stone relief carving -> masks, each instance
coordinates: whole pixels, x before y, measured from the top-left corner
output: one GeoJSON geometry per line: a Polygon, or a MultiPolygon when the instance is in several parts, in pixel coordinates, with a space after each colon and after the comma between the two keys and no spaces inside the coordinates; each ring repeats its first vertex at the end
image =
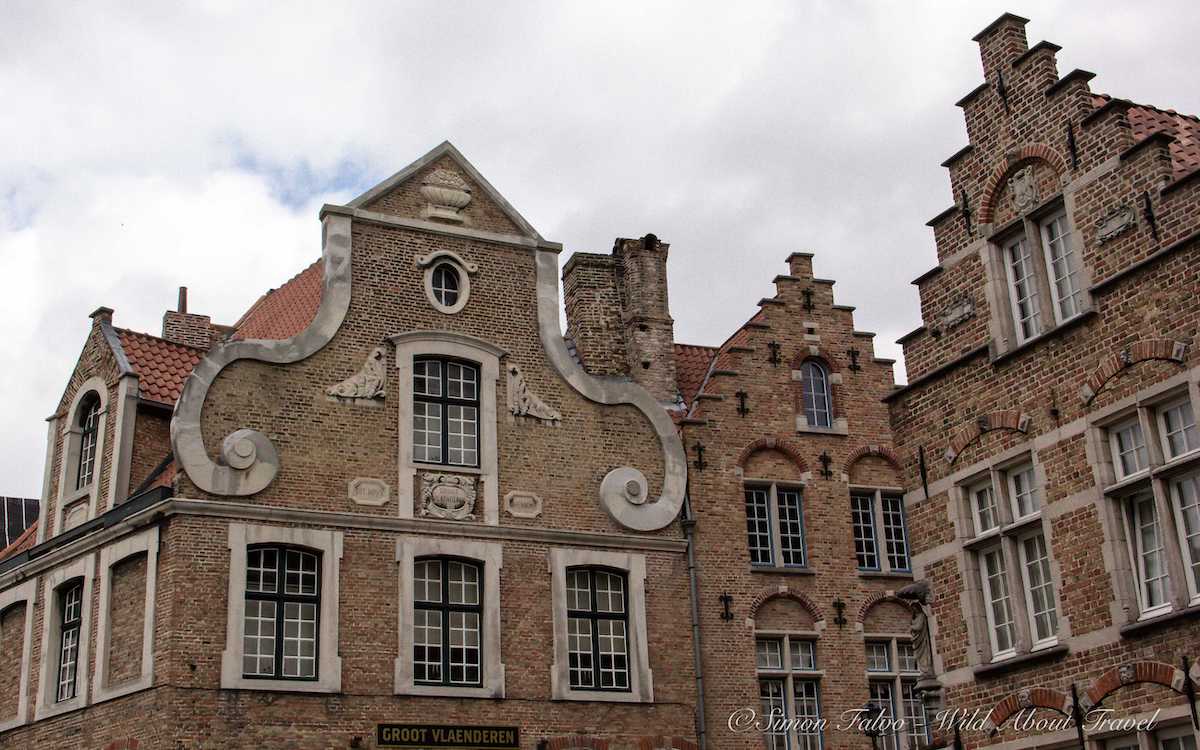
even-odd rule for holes
{"type": "Polygon", "coordinates": [[[541,515],[543,504],[542,499],[536,494],[525,491],[512,491],[506,494],[504,501],[506,511],[512,516],[519,518],[535,518],[541,515]]]}
{"type": "Polygon", "coordinates": [[[348,489],[349,498],[356,504],[367,506],[382,506],[390,500],[390,486],[385,482],[379,479],[359,477],[350,481],[348,489]]]}
{"type": "Polygon", "coordinates": [[[423,181],[419,191],[429,203],[421,212],[422,218],[430,218],[458,224],[468,223],[466,216],[460,213],[472,200],[470,186],[457,173],[443,169],[437,169],[430,173],[423,181]]]}
{"type": "Polygon", "coordinates": [[[950,302],[942,315],[942,323],[943,327],[949,329],[969,319],[975,315],[975,306],[973,298],[967,294],[963,294],[950,302]]]}
{"type": "Polygon", "coordinates": [[[1100,244],[1111,240],[1136,224],[1136,213],[1132,207],[1126,204],[1112,209],[1101,221],[1098,226],[1097,240],[1100,244]]]}
{"type": "Polygon", "coordinates": [[[385,364],[387,353],[384,347],[380,346],[373,350],[359,372],[347,379],[326,389],[328,396],[337,401],[362,402],[385,398],[386,369],[385,364]]]}
{"type": "Polygon", "coordinates": [[[1038,201],[1038,193],[1035,173],[1033,167],[1028,166],[1015,173],[1009,181],[1009,187],[1012,197],[1014,207],[1018,213],[1023,213],[1034,207],[1038,201]]]}
{"type": "Polygon", "coordinates": [[[1122,684],[1130,684],[1136,681],[1136,671],[1133,665],[1129,664],[1125,664],[1120,667],[1118,671],[1119,678],[1122,684]]]}
{"type": "Polygon", "coordinates": [[[536,395],[531,392],[518,366],[511,362],[508,366],[508,393],[509,407],[512,414],[517,417],[528,417],[537,419],[547,424],[556,425],[561,422],[561,413],[547,405],[536,395]]]}
{"type": "Polygon", "coordinates": [[[475,477],[468,476],[436,473],[422,473],[421,478],[421,493],[420,516],[454,520],[475,520],[474,508],[477,494],[475,477]]]}

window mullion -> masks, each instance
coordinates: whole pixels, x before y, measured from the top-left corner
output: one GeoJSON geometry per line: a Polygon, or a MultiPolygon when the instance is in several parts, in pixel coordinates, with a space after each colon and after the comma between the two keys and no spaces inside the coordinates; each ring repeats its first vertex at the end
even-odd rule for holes
{"type": "Polygon", "coordinates": [[[886,537],[883,524],[882,491],[877,489],[873,491],[873,498],[871,510],[872,518],[872,532],[875,542],[877,561],[880,571],[890,572],[892,570],[888,553],[886,537]]]}
{"type": "Polygon", "coordinates": [[[784,559],[782,549],[782,536],[781,515],[779,510],[777,486],[774,482],[769,485],[768,504],[768,528],[771,539],[772,557],[772,565],[779,567],[784,567],[784,559]]]}

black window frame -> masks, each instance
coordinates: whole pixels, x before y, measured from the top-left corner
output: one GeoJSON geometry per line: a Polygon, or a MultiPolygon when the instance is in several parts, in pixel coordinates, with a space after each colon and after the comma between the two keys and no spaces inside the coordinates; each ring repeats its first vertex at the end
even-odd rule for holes
{"type": "Polygon", "coordinates": [[[805,416],[808,427],[823,429],[831,429],[834,425],[835,413],[831,379],[831,369],[825,362],[820,359],[814,357],[804,360],[801,364],[801,409],[805,416]],[[822,386],[820,390],[820,395],[825,401],[825,424],[817,424],[814,418],[817,413],[815,402],[811,415],[809,410],[808,397],[810,392],[814,394],[814,402],[817,395],[817,390],[813,385],[809,373],[810,366],[820,370],[822,386]]]}
{"type": "MultiPolygon", "coordinates": [[[[242,665],[242,678],[249,680],[279,680],[299,682],[315,682],[320,680],[321,652],[321,611],[323,587],[323,554],[321,550],[297,545],[266,543],[248,546],[245,567],[248,576],[250,553],[255,551],[276,550],[276,592],[251,592],[248,586],[244,586],[244,600],[269,601],[275,602],[274,669],[272,675],[246,674],[242,665]],[[315,605],[314,638],[314,652],[313,656],[314,674],[310,677],[283,675],[285,608],[287,603],[310,603],[315,605]],[[289,550],[314,556],[316,578],[314,595],[286,593],[286,554],[289,550]]],[[[245,614],[243,610],[243,641],[245,614]]]]}
{"type": "Polygon", "coordinates": [[[75,489],[79,490],[92,484],[95,479],[95,469],[96,459],[99,452],[98,439],[101,403],[99,395],[91,390],[80,403],[77,425],[80,429],[78,441],[78,454],[75,470],[75,489]],[[87,480],[84,482],[84,468],[87,463],[87,480]],[[89,454],[87,447],[88,441],[92,441],[89,454]]]}
{"type": "Polygon", "coordinates": [[[56,592],[58,598],[59,616],[57,669],[55,673],[55,703],[74,700],[78,695],[78,684],[80,660],[80,640],[83,636],[82,629],[82,622],[84,607],[89,605],[84,600],[84,582],[82,578],[76,578],[61,585],[56,592]],[[70,695],[64,696],[62,692],[62,675],[64,650],[63,646],[67,633],[75,631],[74,656],[74,672],[72,677],[70,695]],[[74,591],[78,591],[79,599],[78,611],[75,618],[68,620],[68,598],[74,591]]]}
{"type": "Polygon", "coordinates": [[[416,565],[435,561],[440,564],[441,602],[420,602],[413,591],[413,609],[439,611],[441,619],[441,680],[418,680],[415,675],[415,636],[413,653],[408,656],[413,660],[414,672],[414,684],[458,688],[482,687],[484,683],[485,655],[484,620],[485,582],[484,578],[485,568],[483,561],[465,557],[449,555],[429,555],[414,558],[414,578],[416,565]],[[474,682],[452,682],[451,676],[450,612],[462,612],[475,613],[478,618],[478,680],[474,682]],[[449,566],[452,561],[476,568],[477,594],[477,604],[452,604],[450,600],[450,585],[449,566]]]}
{"type": "Polygon", "coordinates": [[[448,261],[442,261],[435,264],[430,272],[430,288],[436,301],[443,307],[452,308],[461,300],[463,292],[462,274],[457,265],[448,261]],[[442,289],[453,294],[453,299],[448,301],[439,297],[438,286],[439,272],[449,273],[453,275],[454,283],[453,289],[443,285],[442,289]]]}
{"type": "MultiPolygon", "coordinates": [[[[567,596],[566,611],[567,632],[569,637],[571,618],[590,620],[592,653],[592,670],[593,684],[590,686],[574,684],[571,679],[571,671],[568,663],[568,683],[571,690],[617,693],[631,693],[633,686],[633,666],[631,662],[630,644],[632,639],[629,618],[629,573],[625,570],[604,566],[568,566],[565,571],[568,582],[571,573],[587,572],[589,581],[590,611],[572,609],[570,605],[571,596],[567,596]],[[624,625],[626,687],[602,687],[598,629],[597,624],[599,620],[621,620],[624,625]],[[619,613],[598,612],[596,577],[597,572],[618,577],[622,582],[623,611],[619,613]]],[[[570,657],[570,651],[568,646],[568,662],[570,657]]]]}
{"type": "MultiPolygon", "coordinates": [[[[481,419],[482,383],[482,366],[477,362],[461,358],[432,355],[414,356],[414,370],[417,363],[428,362],[439,362],[439,371],[440,395],[436,396],[416,393],[415,376],[411,395],[414,402],[435,403],[441,405],[439,423],[441,444],[439,461],[418,460],[413,456],[414,463],[452,467],[479,468],[482,454],[481,419]],[[450,405],[459,406],[470,406],[475,408],[475,462],[470,464],[450,462],[448,440],[449,409],[450,405]],[[475,374],[475,399],[454,398],[449,396],[448,381],[448,364],[472,368],[475,374]]],[[[410,428],[409,440],[414,439],[410,428]]]]}

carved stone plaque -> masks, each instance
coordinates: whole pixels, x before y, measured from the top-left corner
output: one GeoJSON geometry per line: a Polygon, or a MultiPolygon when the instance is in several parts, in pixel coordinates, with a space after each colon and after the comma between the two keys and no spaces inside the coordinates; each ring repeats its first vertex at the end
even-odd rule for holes
{"type": "Polygon", "coordinates": [[[1038,195],[1036,177],[1033,167],[1028,166],[1015,173],[1009,181],[1009,187],[1012,197],[1014,207],[1018,213],[1023,213],[1033,208],[1038,203],[1038,195]]]}
{"type": "Polygon", "coordinates": [[[474,508],[477,496],[476,479],[470,476],[435,473],[422,473],[421,478],[421,489],[420,516],[454,520],[475,520],[474,508]]]}
{"type": "Polygon", "coordinates": [[[535,518],[541,515],[543,504],[542,499],[536,494],[525,491],[512,491],[505,495],[504,502],[505,508],[509,515],[519,518],[535,518]]]}
{"type": "Polygon", "coordinates": [[[368,506],[381,506],[387,503],[390,497],[390,486],[385,482],[379,479],[359,477],[350,481],[348,490],[350,499],[356,504],[368,506]]]}

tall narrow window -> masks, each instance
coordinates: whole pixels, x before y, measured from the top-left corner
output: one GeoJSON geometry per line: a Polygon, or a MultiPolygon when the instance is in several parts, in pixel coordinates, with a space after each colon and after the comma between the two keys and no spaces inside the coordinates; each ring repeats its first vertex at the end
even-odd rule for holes
{"type": "Polygon", "coordinates": [[[628,611],[625,575],[619,572],[595,568],[569,568],[566,573],[568,653],[570,686],[574,689],[630,691],[628,635],[628,611]]]}
{"type": "Polygon", "coordinates": [[[1184,561],[1187,572],[1189,589],[1193,601],[1200,601],[1200,474],[1194,473],[1172,480],[1171,484],[1173,499],[1176,505],[1179,523],[1180,544],[1184,557],[1184,561]]]}
{"type": "Polygon", "coordinates": [[[865,642],[867,671],[871,700],[883,710],[883,716],[890,720],[902,720],[902,730],[884,734],[882,746],[894,750],[916,750],[928,742],[928,725],[924,705],[915,689],[920,673],[911,642],[890,637],[868,635],[865,642]]]}
{"type": "Polygon", "coordinates": [[[1160,427],[1165,455],[1167,459],[1173,459],[1200,448],[1200,436],[1197,432],[1194,415],[1190,401],[1186,399],[1169,405],[1159,410],[1160,427]]]}
{"type": "Polygon", "coordinates": [[[854,493],[851,497],[853,530],[856,560],[860,570],[880,570],[874,522],[874,494],[854,493]]]}
{"type": "Polygon", "coordinates": [[[80,407],[79,420],[80,435],[79,440],[79,452],[76,476],[76,489],[80,489],[91,484],[93,478],[97,448],[100,405],[100,399],[93,393],[89,393],[80,407]]]}
{"type": "Polygon", "coordinates": [[[832,401],[828,374],[823,365],[810,359],[801,366],[804,407],[804,411],[808,426],[813,427],[832,427],[832,401]]]}
{"type": "Polygon", "coordinates": [[[1034,471],[1032,465],[1028,465],[1007,471],[1010,496],[1014,519],[1021,519],[1029,516],[1040,509],[1040,500],[1038,496],[1034,476],[1034,471]]]}
{"type": "Polygon", "coordinates": [[[480,567],[474,563],[450,558],[422,558],[414,561],[414,681],[419,684],[466,686],[481,686],[481,660],[482,580],[480,567]]]}
{"type": "Polygon", "coordinates": [[[987,617],[991,641],[993,659],[1005,658],[1013,653],[1015,648],[1015,640],[1006,566],[1003,552],[999,546],[982,554],[981,575],[983,579],[984,592],[987,602],[987,617]]]}
{"type": "Polygon", "coordinates": [[[991,481],[985,483],[970,489],[976,536],[999,526],[999,521],[996,510],[995,497],[991,481]]]}
{"type": "Polygon", "coordinates": [[[320,603],[320,574],[319,555],[305,550],[285,547],[253,547],[247,551],[245,619],[243,633],[243,677],[262,678],[308,680],[317,680],[317,640],[320,603]]]}
{"type": "Polygon", "coordinates": [[[460,466],[479,466],[478,440],[479,428],[479,370],[475,365],[450,359],[423,359],[414,361],[413,384],[413,433],[412,440],[413,460],[419,462],[460,466]]]}
{"type": "Polygon", "coordinates": [[[1039,532],[1020,540],[1020,552],[1028,609],[1033,627],[1034,647],[1057,641],[1057,612],[1048,554],[1043,534],[1039,532]]]}
{"type": "Polygon", "coordinates": [[[59,589],[61,618],[60,623],[60,633],[59,662],[56,697],[59,702],[69,700],[75,697],[77,692],[78,660],[81,633],[83,581],[75,581],[59,589]]]}
{"type": "Polygon", "coordinates": [[[1148,467],[1148,457],[1141,426],[1138,420],[1134,419],[1114,427],[1109,430],[1110,441],[1113,453],[1115,466],[1118,478],[1123,479],[1139,473],[1148,467]]]}
{"type": "Polygon", "coordinates": [[[751,564],[758,566],[769,566],[778,564],[789,567],[803,567],[807,565],[805,538],[803,501],[801,488],[773,483],[765,485],[750,485],[745,488],[745,502],[747,521],[747,540],[751,564]]]}
{"type": "Polygon", "coordinates": [[[852,525],[856,559],[859,570],[908,573],[910,569],[909,552],[903,499],[900,495],[886,493],[879,490],[853,489],[851,495],[852,525]]]}
{"type": "Polygon", "coordinates": [[[1006,264],[1010,288],[1009,290],[1018,342],[1025,342],[1040,333],[1040,308],[1036,288],[1036,281],[1032,258],[1026,238],[1021,236],[1006,247],[1006,264]]]}
{"type": "Polygon", "coordinates": [[[1160,523],[1154,496],[1150,493],[1140,493],[1129,500],[1129,520],[1135,569],[1138,580],[1139,597],[1143,615],[1152,614],[1171,607],[1167,595],[1167,571],[1160,523]]]}
{"type": "Polygon", "coordinates": [[[910,566],[906,534],[905,519],[902,496],[894,495],[881,495],[881,510],[883,521],[883,528],[885,545],[889,568],[894,571],[908,571],[910,566]]]}
{"type": "Polygon", "coordinates": [[[1082,311],[1082,292],[1079,276],[1079,264],[1077,256],[1071,244],[1071,238],[1065,212],[1061,211],[1041,223],[1042,246],[1045,252],[1050,283],[1055,308],[1055,317],[1059,323],[1074,317],[1082,311]]]}
{"type": "Polygon", "coordinates": [[[767,748],[819,750],[822,744],[820,694],[820,674],[818,670],[815,642],[804,637],[793,635],[758,637],[756,644],[757,668],[761,706],[766,723],[767,748]]]}

